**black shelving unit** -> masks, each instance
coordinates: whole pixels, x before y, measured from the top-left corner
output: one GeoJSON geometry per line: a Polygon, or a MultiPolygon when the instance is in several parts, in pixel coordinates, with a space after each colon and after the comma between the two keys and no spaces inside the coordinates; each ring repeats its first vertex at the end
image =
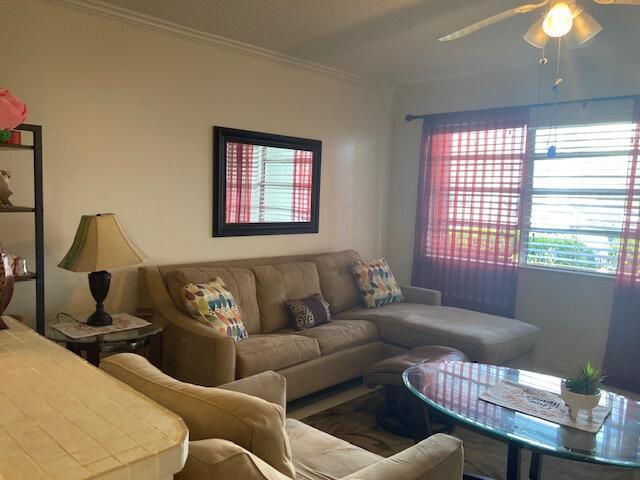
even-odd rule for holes
{"type": "Polygon", "coordinates": [[[17,283],[32,281],[36,281],[36,329],[39,334],[44,334],[44,263],[43,186],[42,143],[42,127],[38,125],[26,124],[21,124],[13,130],[32,133],[33,145],[0,144],[0,150],[30,150],[33,154],[34,200],[34,207],[25,206],[0,207],[0,213],[29,213],[34,214],[35,242],[35,271],[19,278],[14,278],[17,283]]]}

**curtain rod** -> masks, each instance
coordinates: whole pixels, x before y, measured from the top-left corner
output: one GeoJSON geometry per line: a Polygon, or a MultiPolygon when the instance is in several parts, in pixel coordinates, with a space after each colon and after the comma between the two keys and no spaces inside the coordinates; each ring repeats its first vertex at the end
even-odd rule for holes
{"type": "Polygon", "coordinates": [[[550,102],[534,104],[522,105],[507,107],[501,107],[464,111],[448,112],[429,114],[422,114],[418,115],[408,114],[405,117],[405,121],[410,122],[417,119],[423,119],[423,120],[471,113],[476,114],[487,114],[493,112],[497,112],[520,108],[529,108],[553,106],[557,104],[562,105],[572,103],[582,103],[598,101],[633,99],[640,99],[640,95],[620,95],[622,96],[617,96],[594,98],[578,100],[570,100],[558,102],[550,102]]]}

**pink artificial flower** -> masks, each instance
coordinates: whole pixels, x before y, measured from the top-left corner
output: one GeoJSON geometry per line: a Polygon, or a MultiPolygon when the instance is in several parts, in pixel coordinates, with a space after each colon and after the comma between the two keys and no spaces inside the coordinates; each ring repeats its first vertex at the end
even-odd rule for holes
{"type": "Polygon", "coordinates": [[[27,107],[23,102],[14,96],[6,89],[0,87],[0,130],[10,130],[23,123],[27,115],[27,107]]]}

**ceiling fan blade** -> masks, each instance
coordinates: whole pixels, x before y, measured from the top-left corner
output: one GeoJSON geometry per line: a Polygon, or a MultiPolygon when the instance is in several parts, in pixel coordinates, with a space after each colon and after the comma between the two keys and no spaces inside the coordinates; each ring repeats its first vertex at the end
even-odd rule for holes
{"type": "Polygon", "coordinates": [[[594,0],[595,3],[606,5],[618,4],[619,5],[633,5],[640,6],[640,0],[594,0]]]}
{"type": "Polygon", "coordinates": [[[497,23],[503,20],[522,14],[531,12],[548,4],[552,0],[544,0],[537,4],[526,4],[487,18],[443,37],[439,38],[439,41],[445,42],[455,40],[493,24],[497,23]]]}
{"type": "Polygon", "coordinates": [[[601,24],[586,12],[582,12],[581,14],[574,18],[573,26],[570,32],[566,36],[566,45],[570,48],[575,48],[579,47],[597,35],[603,28],[601,24]]]}
{"type": "Polygon", "coordinates": [[[544,18],[541,18],[533,24],[523,37],[525,41],[526,41],[534,47],[542,49],[550,38],[543,30],[543,24],[544,18]]]}

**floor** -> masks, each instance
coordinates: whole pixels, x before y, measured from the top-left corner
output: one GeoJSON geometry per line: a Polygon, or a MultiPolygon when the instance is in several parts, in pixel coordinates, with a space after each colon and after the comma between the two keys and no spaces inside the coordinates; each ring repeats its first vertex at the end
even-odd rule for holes
{"type": "Polygon", "coordinates": [[[291,402],[287,405],[287,416],[299,420],[314,415],[370,393],[375,390],[364,385],[361,378],[356,379],[337,385],[295,401],[291,402]]]}

